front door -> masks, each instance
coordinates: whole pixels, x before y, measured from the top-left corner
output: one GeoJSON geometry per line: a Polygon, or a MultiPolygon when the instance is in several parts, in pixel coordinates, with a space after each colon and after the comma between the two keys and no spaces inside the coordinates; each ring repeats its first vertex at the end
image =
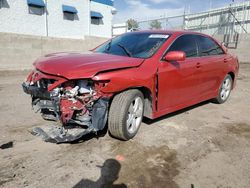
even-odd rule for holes
{"type": "Polygon", "coordinates": [[[158,89],[159,87],[158,96],[158,110],[162,111],[166,110],[170,108],[174,108],[185,104],[199,96],[200,92],[199,86],[200,80],[199,76],[200,70],[200,64],[198,54],[198,47],[196,41],[192,35],[183,35],[178,38],[174,42],[167,51],[167,53],[171,51],[184,51],[186,54],[186,60],[179,62],[172,62],[160,61],[158,69],[158,89]]]}

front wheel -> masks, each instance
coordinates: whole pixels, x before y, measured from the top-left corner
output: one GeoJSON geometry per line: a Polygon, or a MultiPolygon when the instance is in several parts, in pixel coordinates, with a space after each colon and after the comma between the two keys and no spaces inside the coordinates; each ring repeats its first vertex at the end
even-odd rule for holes
{"type": "Polygon", "coordinates": [[[227,75],[222,82],[220,87],[218,95],[215,99],[215,102],[221,104],[225,102],[226,102],[230,95],[232,89],[233,81],[231,76],[229,75],[227,75]]]}
{"type": "Polygon", "coordinates": [[[135,89],[131,90],[129,90],[121,93],[115,96],[111,104],[109,112],[109,116],[108,125],[110,134],[115,137],[119,139],[126,140],[128,140],[134,137],[138,131],[140,127],[142,121],[144,108],[144,99],[143,95],[139,90],[135,89]]]}

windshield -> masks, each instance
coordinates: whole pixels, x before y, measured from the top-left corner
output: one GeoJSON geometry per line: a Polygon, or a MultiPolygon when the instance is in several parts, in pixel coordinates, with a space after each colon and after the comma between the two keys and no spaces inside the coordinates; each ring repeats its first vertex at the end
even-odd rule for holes
{"type": "Polygon", "coordinates": [[[163,34],[141,33],[136,33],[130,32],[132,33],[127,33],[117,37],[105,43],[96,49],[95,52],[106,53],[116,55],[126,56],[138,58],[148,58],[155,54],[157,51],[165,41],[169,38],[169,34],[163,34]]]}

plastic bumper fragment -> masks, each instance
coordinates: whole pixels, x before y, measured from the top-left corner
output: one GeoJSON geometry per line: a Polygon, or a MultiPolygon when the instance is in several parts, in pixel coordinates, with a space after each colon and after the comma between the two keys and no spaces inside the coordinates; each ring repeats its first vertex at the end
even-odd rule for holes
{"type": "Polygon", "coordinates": [[[79,140],[82,137],[87,134],[88,134],[94,130],[90,128],[86,129],[81,128],[67,129],[66,130],[62,127],[59,127],[53,126],[48,130],[50,131],[45,132],[42,128],[38,127],[33,128],[31,134],[38,136],[40,136],[45,142],[58,143],[56,144],[64,143],[68,143],[79,140]]]}
{"type": "Polygon", "coordinates": [[[45,89],[40,88],[35,86],[29,85],[29,84],[25,82],[22,84],[23,90],[26,94],[30,94],[32,96],[36,98],[45,99],[50,99],[50,93],[45,89]]]}

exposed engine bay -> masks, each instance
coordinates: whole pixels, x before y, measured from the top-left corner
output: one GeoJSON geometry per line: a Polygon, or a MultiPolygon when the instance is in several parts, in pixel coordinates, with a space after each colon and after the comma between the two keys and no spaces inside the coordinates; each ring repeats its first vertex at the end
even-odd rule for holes
{"type": "Polygon", "coordinates": [[[91,79],[69,80],[54,76],[47,75],[38,71],[33,71],[28,78],[27,81],[22,84],[24,91],[32,96],[32,106],[36,112],[40,112],[43,119],[51,121],[57,121],[61,122],[61,127],[52,126],[50,130],[46,132],[40,128],[33,128],[33,134],[40,136],[46,141],[58,143],[75,141],[84,135],[91,132],[96,132],[104,129],[107,119],[109,96],[101,94],[100,88],[105,86],[106,82],[95,82],[91,79]]]}

